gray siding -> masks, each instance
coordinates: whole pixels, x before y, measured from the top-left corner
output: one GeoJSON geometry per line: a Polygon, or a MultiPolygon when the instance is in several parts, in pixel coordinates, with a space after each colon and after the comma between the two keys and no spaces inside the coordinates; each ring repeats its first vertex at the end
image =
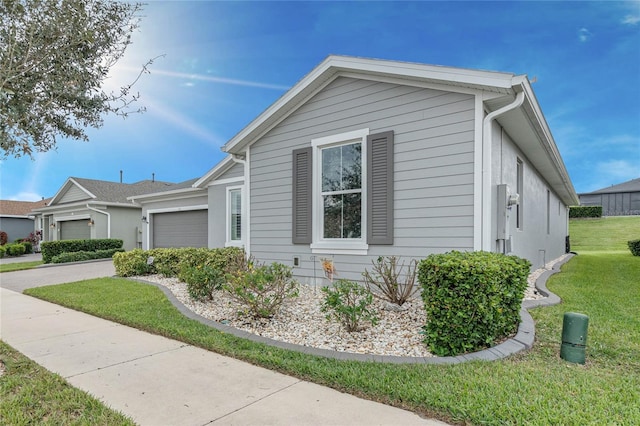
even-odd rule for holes
{"type": "Polygon", "coordinates": [[[251,252],[259,260],[269,262],[277,261],[291,265],[294,256],[300,257],[301,266],[294,271],[298,277],[320,276],[320,257],[333,257],[339,278],[360,279],[362,271],[371,265],[371,260],[381,255],[395,255],[422,258],[431,253],[452,250],[472,250],[473,244],[474,96],[400,85],[345,78],[338,78],[252,146],[250,152],[251,178],[251,252]],[[343,255],[312,255],[309,245],[291,243],[292,150],[309,146],[312,139],[355,130],[368,127],[371,134],[386,131],[394,131],[394,231],[394,245],[370,245],[367,256],[343,255]]]}
{"type": "Polygon", "coordinates": [[[12,217],[0,217],[0,230],[1,230],[7,233],[9,243],[18,239],[27,238],[29,234],[34,232],[34,220],[26,218],[12,217]]]}
{"type": "Polygon", "coordinates": [[[73,184],[62,196],[56,204],[60,204],[73,202],[78,201],[91,199],[86,192],[82,191],[79,187],[73,184]]]}
{"type": "MultiPolygon", "coordinates": [[[[516,193],[517,181],[517,173],[516,169],[517,159],[523,160],[523,192],[520,199],[522,212],[522,224],[521,229],[516,229],[516,208],[512,208],[509,213],[509,231],[512,237],[512,249],[510,253],[530,260],[532,264],[532,269],[536,269],[548,262],[561,256],[565,253],[565,239],[568,234],[568,212],[567,208],[546,182],[517,147],[509,136],[494,122],[494,130],[492,152],[492,239],[497,237],[497,193],[496,189],[498,184],[508,184],[512,193],[516,193]],[[546,197],[549,190],[549,198],[546,197]]],[[[496,241],[494,251],[503,252],[500,244],[496,241]]]]}

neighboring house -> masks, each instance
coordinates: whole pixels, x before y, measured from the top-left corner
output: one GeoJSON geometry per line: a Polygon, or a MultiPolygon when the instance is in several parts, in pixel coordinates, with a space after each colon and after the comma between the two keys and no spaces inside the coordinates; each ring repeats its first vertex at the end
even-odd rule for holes
{"type": "Polygon", "coordinates": [[[126,250],[141,247],[142,207],[126,199],[128,196],[157,191],[171,187],[171,183],[147,180],[131,184],[70,177],[62,186],[47,206],[34,209],[33,214],[37,216],[37,229],[42,229],[44,240],[92,239],[115,238],[122,239],[126,250]]]}
{"type": "Polygon", "coordinates": [[[36,230],[35,223],[35,217],[32,213],[32,209],[38,208],[46,205],[50,199],[42,199],[44,200],[33,202],[6,200],[0,200],[0,230],[6,232],[8,236],[8,241],[12,242],[18,239],[22,239],[27,237],[36,230]]]}
{"type": "Polygon", "coordinates": [[[640,215],[640,177],[623,183],[588,193],[579,194],[580,205],[587,206],[602,206],[603,209],[602,216],[640,215]]]}
{"type": "MultiPolygon", "coordinates": [[[[241,245],[260,262],[282,262],[294,267],[294,275],[308,283],[322,276],[321,259],[332,259],[339,278],[358,279],[378,256],[392,255],[420,259],[430,254],[456,250],[480,250],[510,253],[529,259],[535,268],[564,254],[568,227],[568,207],[579,201],[527,77],[521,75],[349,57],[330,56],[222,147],[230,155],[188,189],[160,198],[133,197],[151,217],[165,212],[208,208],[208,246],[241,245]]],[[[158,237],[149,225],[144,247],[153,247],[158,237]]]]}

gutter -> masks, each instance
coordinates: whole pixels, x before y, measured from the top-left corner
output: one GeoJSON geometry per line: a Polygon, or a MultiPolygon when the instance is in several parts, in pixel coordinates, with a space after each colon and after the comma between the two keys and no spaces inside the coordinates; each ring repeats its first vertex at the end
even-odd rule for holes
{"type": "Polygon", "coordinates": [[[491,218],[491,182],[492,130],[491,132],[492,123],[498,116],[520,107],[523,103],[525,98],[525,91],[519,91],[516,96],[515,100],[511,103],[499,109],[488,114],[483,120],[482,139],[482,213],[482,218],[481,249],[484,251],[491,251],[490,243],[491,239],[490,230],[491,232],[491,221],[486,219],[491,218]]]}
{"type": "Polygon", "coordinates": [[[107,238],[111,238],[111,218],[110,213],[91,207],[90,206],[89,204],[86,204],[86,208],[90,210],[98,213],[105,214],[107,217],[107,238]]]}

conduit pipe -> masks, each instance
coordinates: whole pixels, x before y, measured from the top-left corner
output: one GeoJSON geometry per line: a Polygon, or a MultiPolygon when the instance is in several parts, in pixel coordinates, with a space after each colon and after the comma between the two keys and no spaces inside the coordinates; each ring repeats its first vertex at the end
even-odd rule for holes
{"type": "Polygon", "coordinates": [[[490,233],[491,229],[489,217],[491,219],[491,187],[492,135],[491,127],[494,120],[501,115],[519,107],[523,104],[525,97],[524,91],[520,91],[513,102],[499,109],[488,114],[483,121],[483,141],[482,148],[483,152],[482,163],[482,214],[483,220],[481,220],[482,230],[481,246],[483,251],[492,251],[490,244],[491,238],[490,233]]]}
{"type": "Polygon", "coordinates": [[[86,206],[88,210],[94,211],[98,213],[105,214],[107,217],[107,238],[111,238],[111,220],[110,213],[94,208],[87,204],[86,206]]]}

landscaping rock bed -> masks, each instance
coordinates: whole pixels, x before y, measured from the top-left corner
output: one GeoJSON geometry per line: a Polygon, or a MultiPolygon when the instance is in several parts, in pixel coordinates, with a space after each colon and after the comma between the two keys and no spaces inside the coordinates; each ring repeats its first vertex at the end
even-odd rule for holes
{"type": "MultiPolygon", "coordinates": [[[[385,301],[374,300],[374,306],[378,313],[379,321],[376,327],[366,323],[361,331],[349,333],[337,322],[327,320],[320,310],[323,294],[320,288],[302,285],[298,297],[286,301],[279,313],[269,320],[253,318],[242,314],[242,307],[223,291],[215,291],[213,300],[208,302],[193,301],[188,294],[185,283],[181,282],[176,278],[167,278],[160,275],[151,275],[138,278],[160,284],[168,288],[182,304],[200,316],[221,323],[258,335],[280,341],[305,346],[351,353],[398,356],[421,357],[433,357],[422,342],[422,328],[426,321],[424,308],[419,297],[410,300],[402,306],[407,308],[401,312],[385,309],[385,301]]],[[[562,256],[530,274],[524,300],[539,299],[543,297],[535,290],[535,281],[541,274],[566,257],[562,256]]]]}

